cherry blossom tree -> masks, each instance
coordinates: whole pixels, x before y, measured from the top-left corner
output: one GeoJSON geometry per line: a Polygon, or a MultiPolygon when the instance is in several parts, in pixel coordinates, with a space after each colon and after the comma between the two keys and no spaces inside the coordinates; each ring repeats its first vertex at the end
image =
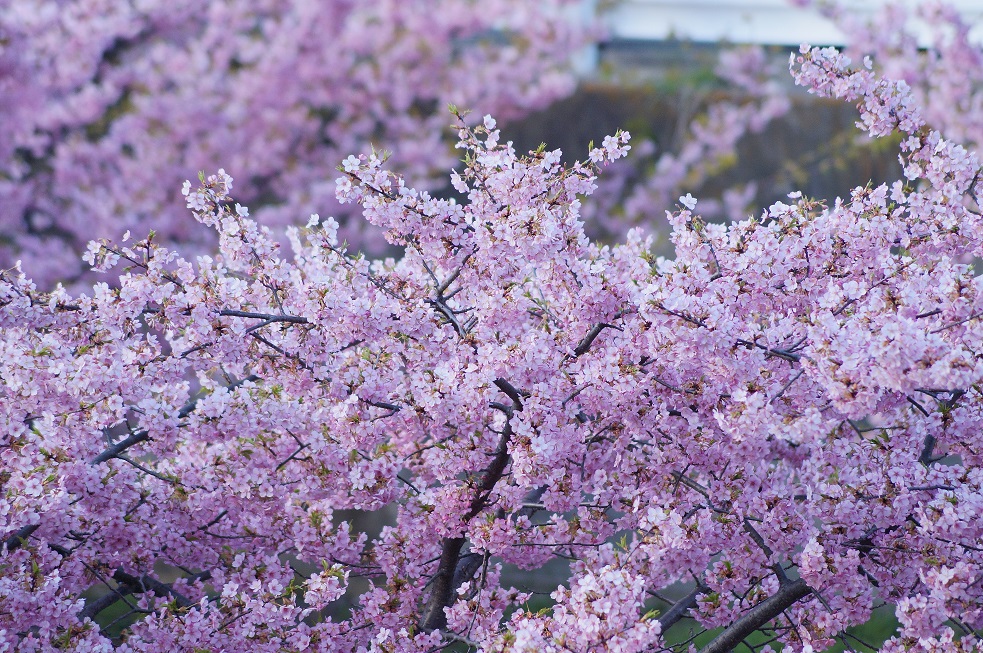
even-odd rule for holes
{"type": "Polygon", "coordinates": [[[156,231],[159,242],[211,250],[210,234],[188,218],[176,188],[199,170],[223,167],[242,181],[242,197],[263,224],[280,229],[311,210],[336,212],[351,243],[362,240],[353,228],[365,223],[343,219],[330,182],[335,166],[348,152],[365,150],[373,143],[393,149],[392,165],[424,187],[443,181],[456,159],[446,136],[446,105],[452,102],[508,119],[542,106],[574,88],[569,58],[595,34],[589,22],[576,15],[580,0],[429,0],[325,1],[263,0],[208,1],[0,0],[0,266],[9,267],[18,259],[43,286],[75,278],[84,270],[77,255],[90,239],[156,231]]]}
{"type": "Polygon", "coordinates": [[[859,103],[861,123],[871,138],[899,135],[905,178],[889,186],[862,186],[831,205],[795,194],[756,217],[727,225],[706,223],[689,195],[669,215],[676,258],[655,258],[638,230],[617,246],[600,246],[585,237],[579,211],[602,165],[627,153],[629,134],[611,135],[582,162],[563,167],[558,150],[518,156],[491,119],[457,125],[465,167],[450,176],[461,202],[413,189],[376,152],[345,158],[334,191],[406,254],[375,262],[340,245],[337,221],[312,216],[305,227],[289,229],[290,255],[232,197],[232,178],[223,171],[183,186],[187,209],[218,236],[219,253],[190,260],[148,238],[91,243],[86,260],[120,279],[79,294],[42,291],[16,268],[0,275],[2,418],[0,485],[0,643],[19,651],[628,651],[691,650],[690,632],[710,631],[703,652],[730,651],[746,640],[757,650],[817,651],[835,642],[863,651],[851,630],[884,606],[900,620],[896,634],[870,646],[883,651],[978,651],[983,620],[983,390],[983,284],[968,261],[983,255],[979,157],[928,125],[911,88],[831,49],[804,48],[792,64],[797,81],[814,92],[859,103]],[[544,598],[502,581],[507,567],[533,571],[556,559],[569,561],[569,575],[544,598]],[[376,533],[357,526],[363,514],[379,514],[384,526],[376,533]]]}

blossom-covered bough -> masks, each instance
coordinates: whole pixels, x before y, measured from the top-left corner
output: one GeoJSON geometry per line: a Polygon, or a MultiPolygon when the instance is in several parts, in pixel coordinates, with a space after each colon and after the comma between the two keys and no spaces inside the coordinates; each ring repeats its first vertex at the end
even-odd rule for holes
{"type": "Polygon", "coordinates": [[[983,295],[970,261],[983,253],[978,157],[926,127],[905,84],[887,81],[830,50],[803,49],[796,78],[818,92],[859,101],[864,126],[875,137],[901,131],[906,178],[890,187],[862,187],[831,206],[799,196],[730,227],[702,221],[690,196],[671,217],[676,259],[655,259],[637,230],[615,248],[588,242],[577,214],[600,164],[625,154],[628,134],[608,137],[586,162],[563,168],[558,153],[541,150],[522,158],[499,141],[494,120],[459,130],[466,168],[451,178],[462,202],[413,191],[375,155],[347,158],[337,188],[339,200],[361,204],[365,217],[406,250],[401,260],[372,261],[345,251],[332,218],[291,231],[289,256],[230,198],[231,180],[224,172],[185,186],[187,206],[219,235],[220,254],[188,261],[153,241],[93,244],[87,258],[97,269],[122,271],[119,286],[95,285],[90,294],[42,293],[14,269],[0,276],[2,431],[0,443],[0,642],[20,651],[650,651],[690,649],[689,634],[716,628],[704,651],[729,651],[747,639],[758,650],[818,651],[835,641],[863,651],[849,629],[891,605],[901,625],[880,651],[976,651],[983,622],[983,430],[983,295]],[[569,576],[546,598],[502,583],[504,565],[534,570],[555,559],[569,560],[569,576]],[[382,530],[365,528],[352,515],[379,514],[382,530]]]}
{"type": "Polygon", "coordinates": [[[973,32],[974,22],[964,15],[972,7],[968,4],[948,3],[936,1],[914,3],[886,2],[873,15],[859,16],[853,3],[823,0],[790,0],[793,4],[809,7],[835,22],[844,34],[846,42],[845,54],[856,60],[871,56],[885,76],[904,81],[910,85],[927,123],[952,138],[967,146],[976,146],[983,141],[983,125],[981,121],[983,101],[983,52],[973,32]]]}

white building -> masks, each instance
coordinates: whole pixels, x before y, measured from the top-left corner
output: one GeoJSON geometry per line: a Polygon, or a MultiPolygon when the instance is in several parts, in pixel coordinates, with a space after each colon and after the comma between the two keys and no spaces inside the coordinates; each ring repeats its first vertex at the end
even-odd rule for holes
{"type": "MultiPolygon", "coordinates": [[[[721,40],[732,43],[750,43],[793,46],[803,43],[815,45],[840,45],[844,42],[842,33],[829,21],[815,11],[795,7],[790,0],[619,0],[607,20],[612,40],[655,41],[673,38],[698,42],[715,42],[721,40]]],[[[948,0],[948,4],[956,6],[968,20],[976,24],[975,35],[983,41],[983,0],[948,0]]],[[[889,0],[847,0],[841,3],[850,8],[851,13],[874,15],[889,0]]],[[[919,0],[901,0],[913,10],[920,4],[919,0]]]]}

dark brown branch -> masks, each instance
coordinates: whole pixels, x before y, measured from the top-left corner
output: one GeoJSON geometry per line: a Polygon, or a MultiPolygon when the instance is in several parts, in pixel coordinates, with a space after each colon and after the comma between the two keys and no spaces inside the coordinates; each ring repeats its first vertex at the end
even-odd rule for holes
{"type": "MultiPolygon", "coordinates": [[[[598,323],[592,328],[578,344],[574,350],[573,355],[574,359],[586,353],[592,345],[594,341],[605,328],[610,328],[622,331],[623,329],[612,324],[606,323],[598,323]]],[[[622,316],[619,313],[616,318],[622,316]]]]}
{"type": "Polygon", "coordinates": [[[775,594],[754,606],[741,617],[730,625],[707,645],[699,653],[726,653],[732,651],[745,639],[754,632],[777,617],[799,600],[813,593],[813,589],[801,578],[781,585],[775,594]]]}
{"type": "Polygon", "coordinates": [[[735,343],[750,348],[758,348],[766,352],[767,355],[774,356],[792,362],[797,362],[801,359],[801,355],[782,349],[770,348],[759,343],[742,339],[738,339],[735,343]]]}
{"type": "Polygon", "coordinates": [[[427,631],[444,628],[446,624],[446,616],[443,610],[453,602],[453,581],[462,549],[465,542],[465,537],[443,538],[440,560],[433,581],[433,587],[426,603],[420,623],[420,630],[427,631]]]}
{"type": "MultiPolygon", "coordinates": [[[[762,551],[769,559],[774,555],[773,550],[769,547],[764,539],[753,526],[750,519],[745,517],[743,521],[743,525],[746,532],[750,535],[752,539],[762,551]]],[[[776,563],[771,566],[781,585],[786,584],[789,580],[784,569],[780,563],[776,563]]]]}
{"type": "Polygon", "coordinates": [[[468,329],[466,325],[462,325],[457,318],[455,312],[441,299],[427,299],[426,302],[430,304],[447,322],[452,325],[459,337],[463,338],[468,334],[468,329]]]}
{"type": "Polygon", "coordinates": [[[437,286],[436,290],[439,297],[446,300],[444,294],[453,282],[457,279],[464,268],[464,265],[470,257],[470,253],[461,265],[454,270],[444,281],[437,286]]]}
{"type": "Polygon", "coordinates": [[[21,547],[34,532],[39,528],[40,524],[33,524],[21,528],[12,535],[7,538],[4,542],[4,547],[9,551],[13,551],[21,547]]]}
{"type": "MultiPolygon", "coordinates": [[[[433,588],[424,609],[419,628],[426,631],[445,628],[446,624],[444,609],[453,604],[455,588],[460,585],[459,578],[468,578],[469,559],[461,560],[461,552],[465,543],[465,536],[453,538],[444,538],[438,568],[433,579],[433,588]]],[[[501,478],[508,463],[507,443],[511,433],[510,427],[506,424],[495,458],[484,475],[468,512],[463,519],[465,524],[484,508],[491,490],[501,478]]]]}
{"type": "Polygon", "coordinates": [[[708,588],[697,585],[690,593],[678,601],[664,614],[657,619],[661,625],[661,633],[665,633],[680,620],[686,617],[688,612],[696,606],[699,596],[706,592],[708,588]]]}
{"type": "Polygon", "coordinates": [[[926,417],[930,416],[929,415],[928,411],[917,401],[910,396],[906,396],[907,401],[926,417]]]}
{"type": "MultiPolygon", "coordinates": [[[[960,399],[967,393],[963,389],[943,389],[917,388],[916,391],[931,397],[936,401],[939,409],[945,412],[952,410],[960,399]],[[943,395],[948,395],[947,400],[943,395]]],[[[930,433],[924,439],[922,450],[917,461],[928,467],[945,456],[935,456],[934,451],[938,441],[935,436],[930,433]]],[[[906,397],[908,401],[927,417],[929,412],[920,404],[911,397],[906,397]]]]}
{"type": "Polygon", "coordinates": [[[365,403],[371,406],[378,408],[384,409],[390,411],[391,414],[395,414],[401,410],[401,406],[385,402],[365,399],[360,399],[365,403]]]}
{"type": "Polygon", "coordinates": [[[183,484],[175,478],[169,478],[157,472],[134,460],[125,454],[120,453],[116,455],[116,458],[127,463],[146,474],[164,482],[178,486],[183,487],[183,484]]]}
{"type": "Polygon", "coordinates": [[[122,569],[118,569],[114,574],[113,579],[129,586],[133,586],[138,589],[133,593],[151,591],[160,596],[170,596],[178,606],[186,608],[194,604],[190,600],[175,590],[170,584],[166,584],[148,575],[144,575],[139,577],[126,573],[122,569]]]}
{"type": "MultiPolygon", "coordinates": [[[[524,393],[520,393],[520,391],[515,388],[507,381],[501,378],[497,378],[494,382],[495,385],[512,400],[514,410],[520,412],[524,409],[521,400],[524,393]]],[[[527,392],[524,396],[528,396],[527,392]]]]}
{"type": "MultiPolygon", "coordinates": [[[[801,354],[794,353],[791,349],[801,344],[801,341],[789,349],[783,349],[771,348],[756,342],[743,339],[736,339],[735,344],[749,349],[756,348],[763,350],[767,355],[781,358],[790,362],[798,362],[803,358],[801,354]]],[[[658,308],[693,325],[712,330],[712,328],[704,321],[682,312],[676,311],[668,308],[658,303],[658,308]]]]}
{"type": "Polygon", "coordinates": [[[773,555],[773,551],[767,544],[763,538],[752,525],[749,519],[745,518],[743,521],[744,530],[749,534],[756,544],[769,559],[773,555]]]}
{"type": "Polygon", "coordinates": [[[83,621],[88,618],[94,620],[97,615],[104,610],[119,601],[124,600],[135,592],[136,588],[121,584],[108,593],[92,601],[86,601],[85,607],[77,614],[79,621],[83,621]]]}
{"type": "MultiPolygon", "coordinates": [[[[97,465],[117,457],[131,447],[141,442],[148,440],[150,435],[146,428],[133,433],[126,438],[110,446],[90,461],[90,465],[97,465]]],[[[183,419],[193,412],[197,405],[198,399],[197,398],[188,402],[179,410],[178,415],[179,419],[183,419]]],[[[250,375],[245,378],[227,387],[230,390],[237,388],[247,382],[252,382],[256,381],[260,378],[254,375],[250,375]]]]}
{"type": "Polygon", "coordinates": [[[791,385],[803,375],[805,370],[800,368],[797,373],[788,380],[775,396],[770,399],[769,403],[777,401],[791,386],[791,385]]]}
{"type": "Polygon", "coordinates": [[[972,314],[965,318],[948,324],[931,331],[928,333],[933,334],[942,332],[965,323],[983,316],[983,310],[972,314]]]}
{"type": "Polygon", "coordinates": [[[927,434],[924,440],[923,447],[918,459],[919,462],[928,467],[938,460],[938,458],[934,456],[934,450],[937,443],[936,437],[931,434],[927,434]]]}
{"type": "Polygon", "coordinates": [[[218,315],[228,317],[238,317],[259,319],[263,320],[266,324],[277,322],[282,322],[298,324],[308,324],[309,320],[307,318],[300,316],[278,315],[235,310],[221,310],[218,315]]]}
{"type": "Polygon", "coordinates": [[[466,523],[476,516],[487,504],[488,498],[493,488],[502,477],[510,460],[510,456],[508,452],[508,446],[512,432],[511,425],[507,423],[501,434],[501,437],[492,462],[486,470],[478,487],[478,491],[472,501],[468,511],[463,518],[466,523]]]}
{"type": "MultiPolygon", "coordinates": [[[[424,608],[419,624],[421,632],[444,628],[446,624],[445,608],[454,603],[455,578],[466,575],[467,560],[461,565],[461,554],[466,538],[462,536],[453,538],[444,538],[437,570],[432,580],[433,587],[424,608]]],[[[486,507],[492,490],[504,474],[510,460],[508,447],[512,433],[511,423],[507,419],[492,461],[483,475],[466,514],[461,519],[465,525],[486,507]]],[[[504,379],[498,378],[493,383],[513,401],[513,407],[504,407],[507,416],[511,418],[511,409],[522,411],[521,392],[504,379]]]]}
{"type": "Polygon", "coordinates": [[[90,464],[97,465],[107,461],[118,456],[131,447],[143,441],[149,440],[149,432],[146,430],[141,430],[131,434],[130,436],[110,446],[90,461],[90,464]]]}
{"type": "MultiPolygon", "coordinates": [[[[133,461],[123,457],[123,452],[136,444],[149,440],[149,432],[145,429],[135,432],[126,438],[112,445],[91,460],[90,464],[94,466],[114,458],[120,458],[131,464],[143,468],[133,461]]],[[[38,529],[39,524],[24,526],[4,541],[4,545],[8,551],[13,551],[22,546],[28,537],[38,529]]],[[[195,399],[184,405],[178,412],[179,419],[186,417],[196,409],[198,399],[195,399]]],[[[227,387],[233,390],[248,381],[257,381],[259,377],[251,375],[227,387]]],[[[143,469],[149,473],[153,473],[143,469]]]]}
{"type": "MultiPolygon", "coordinates": [[[[179,607],[187,608],[194,604],[187,598],[178,592],[170,585],[162,582],[148,575],[138,577],[127,573],[118,568],[111,578],[119,584],[109,593],[91,602],[87,602],[85,608],[78,614],[80,621],[89,618],[94,619],[103,610],[125,597],[150,591],[159,596],[170,596],[179,607]]],[[[194,578],[201,580],[207,580],[212,576],[207,572],[194,578]]]]}
{"type": "Polygon", "coordinates": [[[677,482],[687,486],[700,494],[709,500],[709,490],[700,484],[682,473],[672,470],[671,475],[677,482]]]}

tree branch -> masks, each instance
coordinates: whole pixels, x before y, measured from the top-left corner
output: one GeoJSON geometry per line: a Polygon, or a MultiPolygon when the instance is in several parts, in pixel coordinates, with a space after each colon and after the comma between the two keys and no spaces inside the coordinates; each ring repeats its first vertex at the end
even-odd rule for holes
{"type": "Polygon", "coordinates": [[[785,610],[801,599],[813,593],[813,589],[801,578],[781,585],[775,594],[754,606],[740,618],[729,626],[700,651],[700,653],[726,653],[735,649],[745,638],[778,616],[785,610]]]}
{"type": "Polygon", "coordinates": [[[305,317],[299,316],[280,315],[234,310],[223,310],[219,312],[219,316],[251,318],[263,320],[265,324],[280,322],[299,324],[309,324],[309,320],[305,317]]]}
{"type": "MultiPolygon", "coordinates": [[[[623,329],[612,324],[606,323],[598,323],[590,330],[574,349],[573,356],[568,356],[568,358],[576,358],[586,353],[600,333],[606,328],[610,328],[622,331],[623,329]]],[[[621,317],[621,312],[615,318],[621,317]]]]}
{"type": "Polygon", "coordinates": [[[433,581],[433,588],[424,609],[420,622],[420,631],[428,631],[445,628],[446,624],[446,616],[443,610],[453,602],[453,581],[461,551],[465,542],[465,537],[443,538],[440,560],[433,581]]]}
{"type": "Polygon", "coordinates": [[[666,613],[659,617],[658,621],[661,625],[661,633],[666,633],[671,627],[684,618],[690,609],[694,608],[700,595],[707,591],[707,588],[698,584],[690,593],[675,603],[666,613]]]}
{"type": "MultiPolygon", "coordinates": [[[[85,606],[78,616],[83,621],[87,618],[94,619],[103,610],[130,595],[151,591],[160,596],[171,596],[178,606],[185,608],[193,605],[190,600],[175,590],[172,585],[164,583],[148,575],[138,577],[127,573],[121,569],[117,569],[112,578],[119,585],[107,594],[92,601],[87,601],[85,606]]],[[[195,577],[198,580],[207,580],[211,577],[211,573],[206,572],[195,577]]]]}
{"type": "MultiPolygon", "coordinates": [[[[462,536],[453,538],[444,538],[437,570],[433,578],[433,587],[424,608],[419,624],[421,632],[445,628],[446,624],[445,608],[453,604],[456,577],[465,577],[467,570],[467,559],[461,565],[461,554],[466,538],[462,536]]],[[[486,470],[478,486],[467,513],[461,518],[465,525],[485,508],[492,490],[497,483],[503,476],[510,459],[508,446],[512,433],[510,422],[513,410],[522,411],[522,393],[504,379],[498,378],[493,383],[513,401],[512,407],[504,406],[507,419],[492,461],[486,470]]]]}
{"type": "MultiPolygon", "coordinates": [[[[149,431],[143,429],[133,433],[126,438],[110,446],[90,461],[90,465],[97,465],[117,457],[131,447],[141,442],[148,440],[150,436],[149,431]]],[[[198,401],[198,397],[188,402],[179,410],[178,415],[179,419],[186,417],[195,410],[198,401]]],[[[254,375],[249,375],[243,379],[226,387],[231,390],[238,388],[246,382],[253,382],[260,379],[254,375]]]]}
{"type": "MultiPolygon", "coordinates": [[[[119,458],[138,467],[142,467],[133,461],[125,459],[122,455],[129,448],[141,442],[149,440],[149,432],[145,429],[133,433],[126,438],[110,446],[91,460],[90,464],[94,466],[114,458],[119,458]]],[[[30,535],[36,531],[40,525],[36,524],[23,527],[6,539],[3,544],[8,551],[13,551],[21,547],[30,535]]],[[[178,413],[179,418],[184,418],[196,409],[198,399],[196,398],[183,406],[178,413]]],[[[229,390],[237,388],[246,382],[260,380],[256,375],[250,375],[229,386],[229,390]]],[[[149,470],[142,469],[149,474],[149,470]]]]}
{"type": "Polygon", "coordinates": [[[12,535],[7,538],[4,542],[4,547],[6,550],[11,552],[21,547],[34,532],[40,527],[39,523],[22,527],[12,535]]]}
{"type": "Polygon", "coordinates": [[[495,385],[513,401],[513,409],[518,412],[523,411],[522,396],[528,396],[528,393],[523,393],[516,389],[507,380],[498,377],[494,382],[495,385]]]}

